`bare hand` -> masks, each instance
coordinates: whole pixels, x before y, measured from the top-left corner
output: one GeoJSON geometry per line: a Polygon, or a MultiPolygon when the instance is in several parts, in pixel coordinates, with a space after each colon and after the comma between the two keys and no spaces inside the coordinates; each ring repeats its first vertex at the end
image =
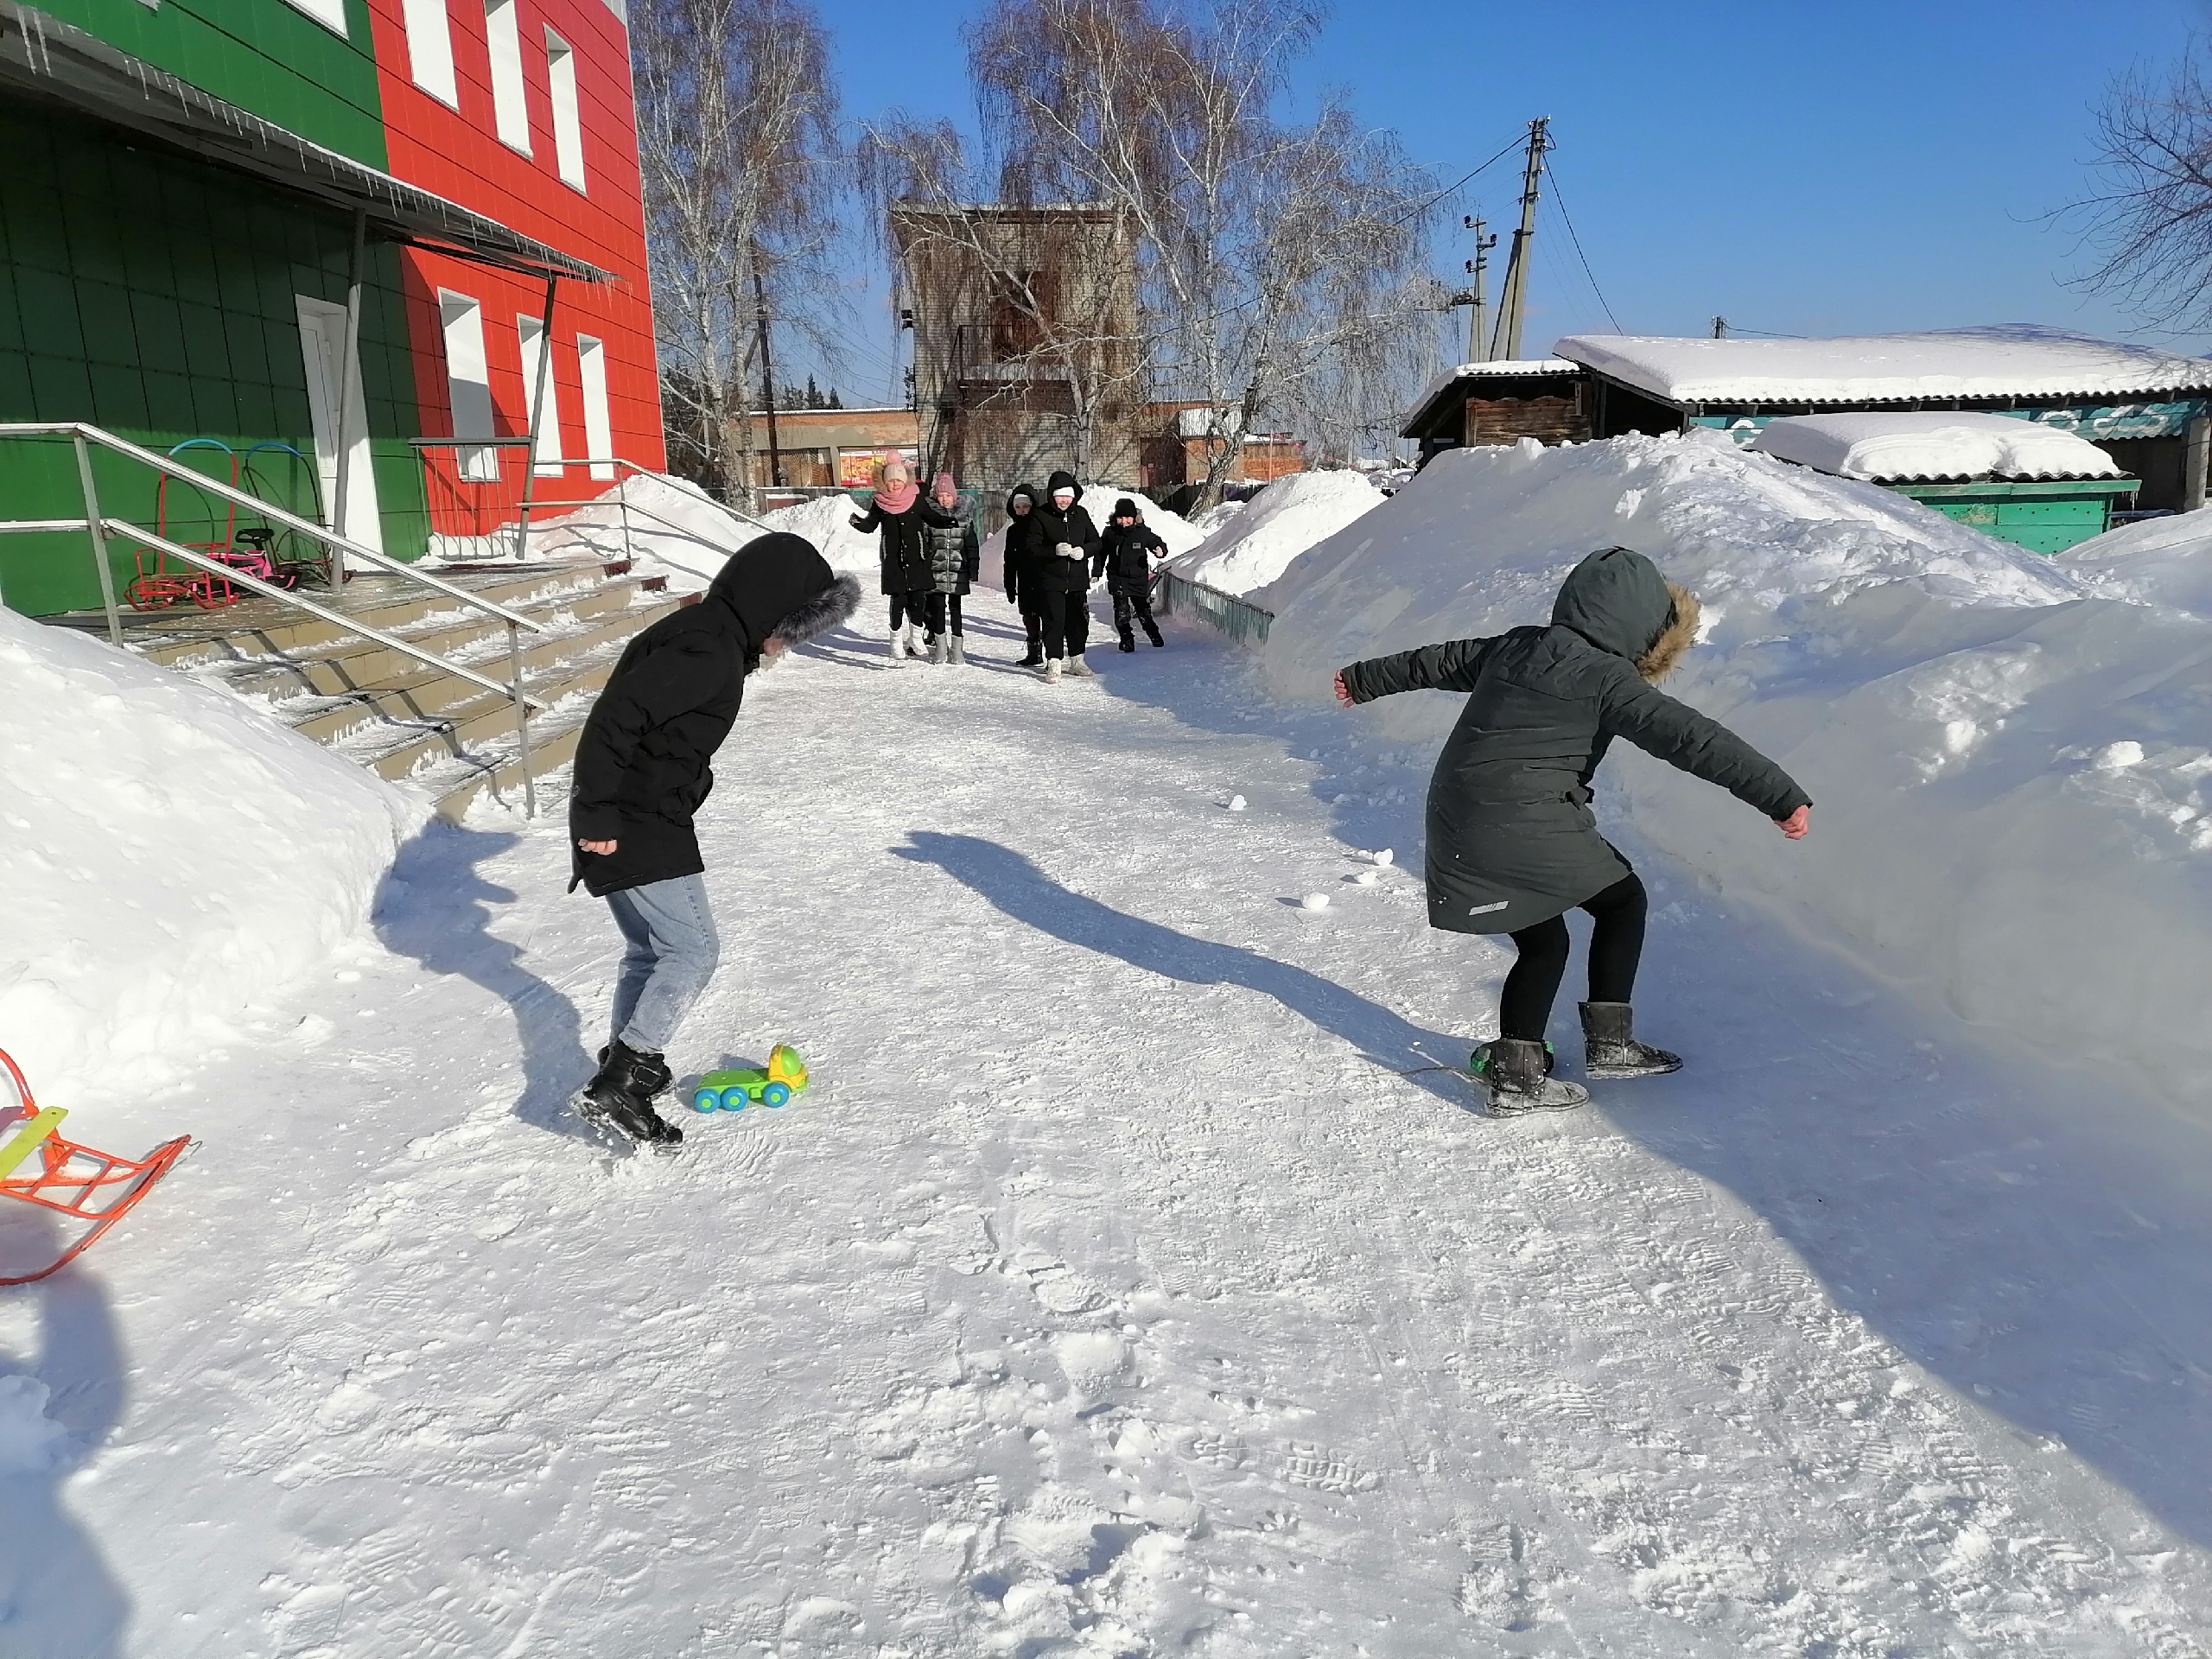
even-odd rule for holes
{"type": "Polygon", "coordinates": [[[1809,833],[1809,805],[1801,805],[1787,818],[1775,820],[1777,826],[1785,836],[1794,841],[1804,838],[1809,833]]]}
{"type": "Polygon", "coordinates": [[[612,839],[596,842],[580,839],[577,844],[586,853],[601,855],[612,855],[616,852],[619,843],[617,840],[612,839]]]}
{"type": "Polygon", "coordinates": [[[1348,708],[1355,706],[1355,701],[1349,690],[1344,680],[1344,672],[1340,670],[1335,675],[1333,682],[1333,694],[1340,705],[1348,708]]]}
{"type": "Polygon", "coordinates": [[[772,634],[763,645],[761,654],[764,659],[772,660],[781,657],[789,650],[789,641],[780,635],[772,634]]]}

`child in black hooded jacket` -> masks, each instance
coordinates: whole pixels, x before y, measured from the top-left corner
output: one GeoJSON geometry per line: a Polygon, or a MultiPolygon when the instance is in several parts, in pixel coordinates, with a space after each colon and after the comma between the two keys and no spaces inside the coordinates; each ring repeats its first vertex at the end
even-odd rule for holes
{"type": "Polygon", "coordinates": [[[1169,551],[1164,540],[1143,524],[1141,512],[1134,500],[1125,497],[1116,500],[1109,526],[1103,533],[1094,563],[1093,578],[1103,575],[1107,582],[1122,652],[1135,652],[1133,624],[1140,622],[1154,647],[1165,645],[1150,606],[1154,560],[1165,557],[1169,551]]]}

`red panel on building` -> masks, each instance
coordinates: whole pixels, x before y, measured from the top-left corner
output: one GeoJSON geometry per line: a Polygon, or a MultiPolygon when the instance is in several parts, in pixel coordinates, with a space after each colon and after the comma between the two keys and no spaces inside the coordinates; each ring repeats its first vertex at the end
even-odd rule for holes
{"type": "MultiPolygon", "coordinates": [[[[550,327],[552,404],[542,435],[534,493],[539,501],[581,501],[609,488],[627,469],[601,465],[612,458],[656,472],[665,467],[626,26],[602,0],[371,0],[391,172],[614,275],[613,283],[559,281],[550,327]],[[410,29],[430,31],[418,62],[410,29]],[[449,45],[442,61],[435,33],[442,19],[449,45]]],[[[531,428],[524,356],[534,353],[547,302],[545,284],[514,273],[411,249],[402,251],[417,396],[424,437],[524,437],[531,428]]],[[[478,531],[491,496],[509,505],[520,493],[524,464],[519,449],[431,453],[433,528],[448,536],[478,531]],[[455,484],[496,470],[498,486],[455,484]]]]}

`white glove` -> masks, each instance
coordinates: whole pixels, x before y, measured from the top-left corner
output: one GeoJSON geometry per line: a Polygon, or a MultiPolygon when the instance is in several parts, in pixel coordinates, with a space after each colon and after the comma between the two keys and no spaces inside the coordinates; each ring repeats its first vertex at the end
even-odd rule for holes
{"type": "Polygon", "coordinates": [[[1073,560],[1084,560],[1086,556],[1084,550],[1079,545],[1063,542],[1056,544],[1056,553],[1064,558],[1073,560]]]}

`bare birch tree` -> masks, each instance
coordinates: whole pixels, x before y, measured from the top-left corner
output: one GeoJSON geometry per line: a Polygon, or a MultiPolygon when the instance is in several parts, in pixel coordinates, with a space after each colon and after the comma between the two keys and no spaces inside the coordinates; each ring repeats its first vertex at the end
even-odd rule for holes
{"type": "MultiPolygon", "coordinates": [[[[903,270],[930,291],[936,304],[988,337],[945,340],[947,317],[917,318],[917,355],[957,359],[958,372],[1001,386],[998,401],[1060,427],[1063,453],[1080,477],[1095,477],[1100,435],[1124,423],[1147,381],[1146,340],[1135,290],[1135,255],[1126,214],[1087,204],[1009,205],[995,202],[987,168],[976,163],[950,123],[920,121],[895,111],[863,125],[856,152],[858,173],[873,218],[903,270]],[[1065,409],[1039,404],[1046,390],[1065,397],[1065,409]]],[[[943,461],[947,434],[934,419],[924,439],[930,467],[943,461]]],[[[997,467],[1019,471],[1029,458],[1008,454],[988,458],[997,467]]],[[[933,388],[918,386],[918,402],[926,420],[938,416],[928,402],[933,388]]]]}
{"type": "Polygon", "coordinates": [[[2096,111],[2099,169],[2106,188],[2067,210],[2067,215],[2084,226],[2101,260],[2079,279],[2085,286],[2113,295],[2157,326],[2197,329],[2212,323],[2212,37],[2197,34],[2177,65],[2160,73],[2137,68],[2113,83],[2096,111]]]}
{"type": "Polygon", "coordinates": [[[632,0],[629,18],[643,188],[664,400],[673,457],[726,499],[742,500],[752,482],[754,445],[749,413],[759,397],[760,295],[775,327],[830,346],[842,289],[827,270],[843,168],[825,29],[808,0],[632,0]]]}
{"type": "Polygon", "coordinates": [[[1342,442],[1397,406],[1408,389],[1390,365],[1417,361],[1436,306],[1433,283],[1419,270],[1438,194],[1430,175],[1409,163],[1394,134],[1361,129],[1346,105],[1331,99],[1311,124],[1288,124],[1276,116],[1289,65],[1313,45],[1324,14],[1314,0],[1220,0],[1192,9],[1166,0],[995,0],[969,32],[970,56],[987,127],[1001,156],[1001,199],[1010,201],[1077,200],[1113,206],[1133,217],[1144,253],[1145,301],[1156,331],[1149,355],[1162,385],[1205,410],[1208,501],[1235,462],[1245,434],[1275,418],[1333,429],[1342,442]]]}

